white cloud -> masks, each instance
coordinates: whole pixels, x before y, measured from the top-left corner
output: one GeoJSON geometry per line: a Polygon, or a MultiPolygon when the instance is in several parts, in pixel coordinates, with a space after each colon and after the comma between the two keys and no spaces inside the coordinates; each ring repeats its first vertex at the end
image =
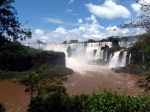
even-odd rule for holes
{"type": "Polygon", "coordinates": [[[94,25],[95,24],[99,24],[98,23],[94,15],[90,15],[92,16],[90,17],[85,18],[86,21],[92,21],[94,25]]]}
{"type": "Polygon", "coordinates": [[[142,11],[141,11],[141,7],[143,7],[141,6],[142,3],[143,5],[150,5],[150,0],[139,0],[139,3],[133,3],[133,4],[131,4],[131,6],[133,9],[137,13],[137,16],[140,16],[141,15],[142,11]],[[139,4],[140,3],[140,4],[139,4]]]}
{"type": "Polygon", "coordinates": [[[54,32],[64,34],[68,33],[65,31],[67,30],[62,27],[57,28],[54,32]]]}
{"type": "Polygon", "coordinates": [[[35,43],[37,40],[41,40],[42,42],[51,43],[61,43],[66,40],[69,41],[72,39],[76,39],[80,41],[87,41],[89,39],[100,40],[107,37],[112,36],[129,36],[144,33],[144,31],[138,28],[136,29],[121,29],[116,26],[112,26],[104,27],[99,24],[96,19],[94,15],[91,15],[91,16],[84,19],[88,22],[84,23],[83,20],[81,25],[80,23],[78,28],[68,30],[63,27],[60,26],[53,31],[44,31],[40,29],[36,29],[34,33],[33,34],[33,38],[29,41],[35,43]],[[43,33],[38,33],[41,32],[43,33]]]}
{"type": "Polygon", "coordinates": [[[139,0],[139,3],[146,5],[150,4],[150,0],[139,0]]]}
{"type": "Polygon", "coordinates": [[[70,4],[74,2],[74,0],[70,0],[69,3],[70,4]]]}
{"type": "Polygon", "coordinates": [[[44,32],[44,31],[40,29],[36,29],[35,32],[35,34],[43,34],[44,32]]]}
{"type": "Polygon", "coordinates": [[[63,21],[59,19],[47,18],[46,17],[46,21],[54,24],[60,24],[65,23],[63,21]]]}
{"type": "Polygon", "coordinates": [[[136,3],[132,4],[131,5],[131,6],[135,12],[139,12],[141,8],[141,5],[136,3]]]}
{"type": "Polygon", "coordinates": [[[101,18],[105,18],[110,19],[121,17],[122,18],[129,18],[130,16],[131,15],[129,10],[125,7],[121,5],[117,5],[116,3],[111,0],[106,0],[104,4],[100,5],[94,5],[90,3],[91,4],[87,4],[85,5],[90,12],[95,15],[101,18]]]}
{"type": "Polygon", "coordinates": [[[81,24],[83,21],[80,17],[78,20],[78,24],[79,22],[81,24]]]}
{"type": "Polygon", "coordinates": [[[74,11],[71,9],[67,9],[66,13],[67,12],[68,13],[72,13],[74,11]]]}

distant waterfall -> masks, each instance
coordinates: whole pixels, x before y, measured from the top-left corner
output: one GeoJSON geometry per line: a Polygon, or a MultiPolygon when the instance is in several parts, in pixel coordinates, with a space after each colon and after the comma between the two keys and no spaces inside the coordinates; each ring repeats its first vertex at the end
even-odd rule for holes
{"type": "Polygon", "coordinates": [[[101,58],[101,48],[100,46],[97,50],[95,57],[95,61],[96,60],[101,58]]]}
{"type": "MultiPolygon", "coordinates": [[[[33,48],[45,50],[60,52],[64,52],[66,55],[66,60],[71,57],[76,58],[76,59],[81,61],[83,60],[92,64],[100,64],[104,63],[106,64],[108,63],[110,67],[120,67],[125,66],[126,60],[126,58],[127,52],[122,50],[116,52],[112,52],[111,54],[106,50],[108,49],[112,47],[112,42],[96,42],[94,43],[81,43],[63,44],[33,44],[27,45],[25,46],[29,46],[33,48]],[[121,59],[119,59],[120,57],[121,55],[121,59]],[[108,48],[107,49],[103,49],[106,48],[108,48]]],[[[124,46],[128,47],[125,44],[124,45],[124,46]]],[[[121,45],[123,46],[123,44],[121,45]]]]}
{"type": "Polygon", "coordinates": [[[120,50],[122,51],[118,51],[114,53],[114,56],[111,55],[111,57],[109,63],[109,67],[113,68],[117,67],[121,67],[125,66],[126,62],[127,51],[120,50]],[[120,61],[119,58],[121,52],[123,52],[121,59],[120,61]]]}
{"type": "Polygon", "coordinates": [[[101,50],[100,55],[100,59],[103,59],[103,54],[104,50],[101,50]]]}
{"type": "Polygon", "coordinates": [[[127,51],[123,51],[123,53],[121,61],[119,63],[121,64],[118,66],[122,67],[126,65],[126,61],[127,51]]]}
{"type": "Polygon", "coordinates": [[[120,41],[119,44],[120,47],[123,47],[128,48],[132,46],[132,44],[136,41],[120,41]]]}
{"type": "Polygon", "coordinates": [[[109,65],[111,62],[111,60],[113,56],[113,54],[111,53],[109,61],[109,65]]]}
{"type": "Polygon", "coordinates": [[[107,50],[105,53],[105,61],[107,61],[107,50]]]}
{"type": "Polygon", "coordinates": [[[131,54],[130,52],[129,57],[128,64],[132,63],[131,62],[131,54]]]}
{"type": "Polygon", "coordinates": [[[113,58],[110,58],[109,66],[112,68],[118,67],[119,63],[119,56],[121,51],[118,51],[113,54],[115,55],[111,57],[113,58]]]}

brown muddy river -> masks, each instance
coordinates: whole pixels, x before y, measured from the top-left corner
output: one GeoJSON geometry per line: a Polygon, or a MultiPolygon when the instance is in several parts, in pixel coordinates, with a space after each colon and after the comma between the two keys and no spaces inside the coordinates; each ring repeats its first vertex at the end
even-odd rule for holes
{"type": "Polygon", "coordinates": [[[0,103],[1,101],[4,105],[6,109],[6,112],[27,112],[27,108],[29,103],[29,96],[28,94],[24,92],[25,87],[21,85],[16,85],[18,84],[11,82],[13,81],[6,80],[2,80],[4,81],[0,81],[0,103]]]}
{"type": "Polygon", "coordinates": [[[121,94],[132,95],[137,95],[143,93],[143,90],[135,85],[136,82],[141,78],[142,78],[141,76],[126,74],[122,73],[118,74],[113,72],[114,71],[109,70],[108,69],[106,73],[101,73],[97,71],[88,71],[82,74],[78,73],[74,73],[70,76],[68,76],[68,78],[67,82],[64,83],[64,85],[67,89],[67,91],[68,93],[73,95],[86,94],[90,94],[94,92],[99,93],[103,91],[104,89],[108,89],[111,90],[116,91],[121,94]]]}
{"type": "MultiPolygon", "coordinates": [[[[67,92],[71,95],[78,95],[83,93],[86,94],[90,94],[94,92],[100,92],[107,88],[108,89],[112,89],[113,91],[117,91],[122,94],[126,94],[135,95],[139,94],[143,91],[140,88],[135,85],[135,82],[141,78],[141,77],[136,75],[132,75],[120,73],[115,73],[108,68],[104,67],[92,66],[78,66],[77,68],[73,66],[70,67],[73,68],[75,72],[70,76],[68,76],[68,80],[63,85],[67,88],[67,92]]],[[[17,85],[17,84],[7,80],[2,80],[4,81],[0,81],[0,102],[1,102],[5,105],[6,109],[6,112],[26,112],[29,102],[29,96],[28,94],[24,92],[25,87],[21,85],[17,85]]]]}

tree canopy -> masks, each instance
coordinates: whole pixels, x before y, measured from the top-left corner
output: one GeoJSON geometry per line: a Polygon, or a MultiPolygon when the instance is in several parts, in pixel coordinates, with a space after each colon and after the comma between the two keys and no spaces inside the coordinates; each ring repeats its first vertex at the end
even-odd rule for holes
{"type": "Polygon", "coordinates": [[[17,12],[13,6],[12,7],[12,3],[14,3],[14,0],[1,0],[0,3],[0,41],[4,40],[8,40],[15,41],[18,39],[25,40],[23,39],[29,38],[31,37],[31,33],[30,29],[25,29],[18,20],[17,16],[16,18],[17,12]]]}

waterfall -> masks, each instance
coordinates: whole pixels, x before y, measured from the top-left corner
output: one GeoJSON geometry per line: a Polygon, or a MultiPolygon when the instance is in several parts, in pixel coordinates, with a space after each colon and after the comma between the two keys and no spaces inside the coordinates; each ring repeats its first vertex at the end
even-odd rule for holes
{"type": "Polygon", "coordinates": [[[107,61],[107,50],[105,53],[105,61],[107,61]]]}
{"type": "Polygon", "coordinates": [[[95,60],[100,59],[101,55],[100,57],[101,52],[101,48],[100,46],[97,50],[95,57],[95,60]]]}
{"type": "MultiPolygon", "coordinates": [[[[106,49],[101,49],[104,47],[111,48],[112,46],[112,42],[97,42],[93,43],[81,43],[63,44],[33,44],[27,45],[25,46],[29,46],[33,48],[45,50],[60,52],[64,52],[66,56],[66,60],[68,60],[68,58],[76,58],[76,60],[83,61],[87,63],[90,62],[92,64],[98,62],[100,65],[99,61],[102,61],[102,64],[105,60],[105,62],[109,61],[109,63],[108,63],[110,67],[120,67],[125,66],[126,60],[126,58],[127,52],[122,50],[114,53],[109,54],[106,49]],[[120,53],[122,53],[121,60],[120,59],[120,53]],[[108,58],[109,57],[111,58],[108,58]]],[[[120,44],[120,45],[125,46],[125,44],[121,43],[120,44]]]]}
{"type": "Polygon", "coordinates": [[[100,59],[103,59],[103,56],[104,50],[101,50],[100,55],[100,59]]]}
{"type": "Polygon", "coordinates": [[[129,55],[129,59],[128,64],[132,63],[131,62],[131,52],[129,55]]]}
{"type": "Polygon", "coordinates": [[[122,67],[126,65],[126,61],[127,51],[123,51],[122,59],[121,59],[119,63],[120,63],[119,66],[120,67],[122,67]]]}
{"type": "Polygon", "coordinates": [[[113,56],[112,52],[109,59],[109,65],[111,62],[111,60],[113,56]]]}
{"type": "Polygon", "coordinates": [[[115,55],[110,58],[109,67],[113,68],[118,67],[119,63],[119,56],[121,51],[118,51],[113,54],[115,55]]]}
{"type": "Polygon", "coordinates": [[[131,47],[134,42],[135,44],[135,41],[120,41],[119,44],[120,47],[124,47],[127,48],[131,47]]]}
{"type": "Polygon", "coordinates": [[[142,58],[142,62],[145,62],[145,54],[143,52],[142,58]]]}
{"type": "Polygon", "coordinates": [[[109,64],[109,67],[113,68],[118,67],[122,67],[126,65],[126,61],[127,51],[120,50],[120,51],[115,52],[113,57],[111,53],[109,64]],[[119,59],[121,52],[123,52],[120,60],[119,59]]]}

